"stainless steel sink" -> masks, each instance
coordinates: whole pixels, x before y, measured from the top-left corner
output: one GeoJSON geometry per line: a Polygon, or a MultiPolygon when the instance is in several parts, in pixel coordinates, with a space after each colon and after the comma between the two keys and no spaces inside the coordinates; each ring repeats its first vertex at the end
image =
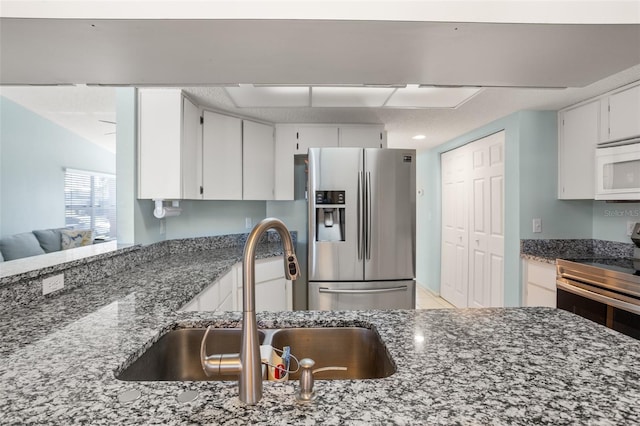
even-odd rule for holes
{"type": "MultiPolygon", "coordinates": [[[[207,377],[203,371],[200,359],[200,347],[206,328],[174,329],[164,335],[145,352],[131,365],[115,376],[119,379],[127,381],[196,381],[219,380],[239,380],[237,375],[207,377]]],[[[208,353],[240,353],[241,339],[241,329],[211,329],[206,345],[208,353]]],[[[265,333],[259,332],[259,337],[261,344],[265,337],[265,333]]]]}
{"type": "MultiPolygon", "coordinates": [[[[272,337],[271,346],[278,348],[290,345],[291,351],[298,359],[310,358],[315,361],[315,369],[326,367],[347,367],[346,371],[335,370],[318,372],[313,375],[315,380],[364,379],[383,378],[395,374],[396,368],[388,353],[384,344],[376,333],[370,329],[356,327],[346,328],[302,328],[282,329],[275,332],[272,337]]],[[[299,379],[299,372],[289,375],[289,379],[299,379]]]]}
{"type": "MultiPolygon", "coordinates": [[[[381,378],[391,376],[396,370],[383,342],[375,332],[365,328],[349,327],[339,328],[299,328],[268,330],[259,330],[260,344],[269,344],[280,350],[283,346],[290,346],[291,352],[297,359],[312,358],[315,362],[315,368],[332,367],[347,367],[347,371],[324,371],[314,374],[316,380],[365,379],[381,378]]],[[[231,375],[207,377],[203,371],[200,359],[200,345],[206,328],[174,329],[163,336],[126,369],[116,375],[118,379],[128,381],[179,381],[238,380],[238,376],[231,375]]],[[[206,345],[208,354],[223,353],[239,353],[241,344],[241,329],[211,329],[206,345]]],[[[289,375],[290,380],[299,379],[299,372],[289,375]]],[[[297,367],[293,360],[291,368],[297,367]]]]}

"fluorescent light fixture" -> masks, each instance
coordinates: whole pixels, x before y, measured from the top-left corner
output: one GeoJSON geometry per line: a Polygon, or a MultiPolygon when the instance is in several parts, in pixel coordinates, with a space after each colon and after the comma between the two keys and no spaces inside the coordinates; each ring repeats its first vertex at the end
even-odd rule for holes
{"type": "Polygon", "coordinates": [[[426,138],[426,136],[422,134],[420,134],[413,136],[412,139],[417,140],[422,140],[426,138]]]}
{"type": "Polygon", "coordinates": [[[368,87],[314,87],[312,89],[312,98],[311,107],[381,107],[396,89],[392,88],[368,87]]]}
{"type": "Polygon", "coordinates": [[[483,89],[475,87],[458,87],[454,88],[434,87],[424,87],[416,85],[407,85],[406,88],[397,89],[385,104],[384,107],[409,108],[457,108],[474,96],[483,89]]]}
{"type": "Polygon", "coordinates": [[[275,87],[265,87],[267,86],[256,87],[252,85],[246,85],[242,84],[237,87],[226,87],[225,89],[229,96],[236,106],[241,108],[258,107],[309,107],[309,87],[285,87],[281,86],[275,87]]]}

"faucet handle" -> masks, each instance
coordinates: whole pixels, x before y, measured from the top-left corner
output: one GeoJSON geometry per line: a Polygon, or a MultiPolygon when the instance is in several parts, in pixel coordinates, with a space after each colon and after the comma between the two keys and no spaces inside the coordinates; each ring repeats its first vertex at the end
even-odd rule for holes
{"type": "Polygon", "coordinates": [[[285,258],[285,274],[288,280],[293,280],[297,279],[300,275],[299,269],[300,270],[297,258],[294,252],[289,253],[285,253],[284,260],[285,258]]]}

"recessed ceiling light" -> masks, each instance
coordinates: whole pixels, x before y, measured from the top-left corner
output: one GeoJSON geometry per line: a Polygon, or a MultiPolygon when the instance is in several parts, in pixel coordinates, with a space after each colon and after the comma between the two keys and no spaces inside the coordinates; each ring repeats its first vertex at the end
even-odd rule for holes
{"type": "Polygon", "coordinates": [[[417,140],[422,140],[426,138],[426,136],[422,134],[420,134],[413,136],[412,139],[417,140]]]}

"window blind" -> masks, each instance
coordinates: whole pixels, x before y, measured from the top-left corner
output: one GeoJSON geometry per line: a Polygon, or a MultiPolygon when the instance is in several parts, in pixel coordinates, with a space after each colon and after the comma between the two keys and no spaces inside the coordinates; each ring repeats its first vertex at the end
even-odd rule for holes
{"type": "Polygon", "coordinates": [[[65,198],[65,224],[76,229],[92,229],[94,238],[116,238],[116,177],[112,175],[94,172],[70,169],[66,169],[64,186],[65,198]]]}

